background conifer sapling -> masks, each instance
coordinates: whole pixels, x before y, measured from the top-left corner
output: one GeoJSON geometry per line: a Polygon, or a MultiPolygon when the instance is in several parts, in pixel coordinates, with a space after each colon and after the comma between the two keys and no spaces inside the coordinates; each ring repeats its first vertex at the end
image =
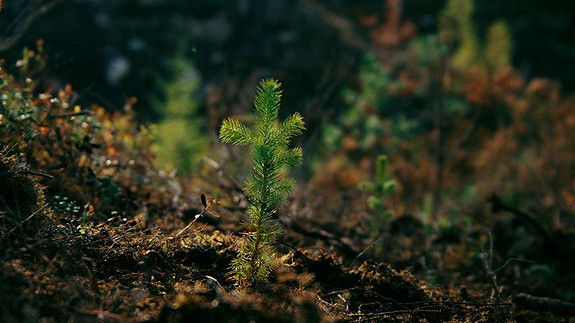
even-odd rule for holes
{"type": "Polygon", "coordinates": [[[299,134],[305,129],[302,116],[296,112],[281,123],[278,119],[278,114],[281,96],[280,83],[272,79],[261,80],[254,101],[255,127],[253,131],[235,119],[229,118],[223,121],[220,131],[220,139],[225,143],[231,143],[237,145],[250,145],[253,166],[251,176],[244,184],[244,191],[250,203],[247,213],[246,222],[251,228],[237,256],[233,261],[231,270],[238,286],[243,287],[254,286],[265,281],[273,268],[275,256],[273,246],[281,231],[274,223],[274,215],[279,207],[294,188],[296,182],[287,176],[287,170],[300,164],[302,157],[302,148],[289,148],[290,139],[299,134]]]}
{"type": "Polygon", "coordinates": [[[367,181],[360,183],[359,188],[372,193],[368,198],[368,204],[370,209],[376,212],[377,215],[384,221],[393,216],[393,209],[386,209],[384,202],[385,198],[393,193],[397,185],[395,180],[390,179],[386,169],[387,167],[388,157],[385,155],[379,155],[377,159],[375,182],[369,182],[367,181]]]}

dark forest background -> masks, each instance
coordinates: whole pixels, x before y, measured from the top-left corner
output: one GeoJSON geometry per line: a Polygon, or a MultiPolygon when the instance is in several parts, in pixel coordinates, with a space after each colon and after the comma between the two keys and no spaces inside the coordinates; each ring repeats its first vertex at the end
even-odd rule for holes
{"type": "MultiPolygon", "coordinates": [[[[386,14],[386,1],[361,0],[307,1],[272,1],[256,0],[226,1],[174,1],[100,0],[85,1],[65,0],[30,23],[30,28],[16,41],[2,46],[3,58],[14,60],[21,55],[17,49],[33,46],[38,38],[44,39],[51,62],[49,72],[51,82],[72,83],[82,95],[80,99],[85,102],[97,103],[113,109],[122,106],[126,97],[137,96],[142,117],[153,116],[149,100],[163,91],[156,80],[170,74],[170,61],[177,53],[182,43],[186,43],[186,57],[193,61],[204,82],[204,87],[221,86],[228,78],[238,78],[240,84],[254,74],[278,76],[285,83],[288,106],[302,106],[324,89],[319,88],[326,73],[338,68],[350,68],[350,76],[358,69],[355,62],[362,49],[356,42],[344,38],[348,31],[361,42],[369,39],[367,28],[360,24],[361,16],[373,15],[383,22],[386,14]],[[342,25],[333,22],[331,15],[337,15],[342,25]]],[[[479,35],[485,35],[488,25],[501,18],[508,24],[513,39],[512,60],[514,66],[528,77],[548,77],[561,81],[563,91],[569,92],[575,89],[575,3],[568,0],[544,1],[476,0],[472,21],[479,35]]],[[[418,34],[435,33],[438,27],[438,14],[447,1],[433,0],[404,0],[402,4],[402,18],[414,23],[418,34]]],[[[33,12],[50,1],[5,0],[0,27],[3,41],[18,30],[17,25],[28,17],[21,15],[27,11],[33,12]]]]}

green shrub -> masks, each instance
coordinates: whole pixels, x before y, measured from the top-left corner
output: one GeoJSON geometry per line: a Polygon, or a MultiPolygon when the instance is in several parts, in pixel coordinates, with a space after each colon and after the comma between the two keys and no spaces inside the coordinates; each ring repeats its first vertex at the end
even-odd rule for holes
{"type": "MultiPolygon", "coordinates": [[[[24,49],[22,58],[15,64],[18,68],[17,76],[8,73],[2,66],[8,64],[0,60],[0,147],[2,162],[0,179],[5,185],[0,190],[6,203],[0,202],[3,206],[25,217],[46,205],[45,211],[60,217],[75,218],[78,212],[71,203],[62,209],[53,203],[55,196],[64,197],[80,206],[91,205],[94,210],[84,207],[85,212],[95,213],[94,221],[107,219],[113,211],[121,212],[128,217],[135,213],[127,199],[135,200],[140,205],[145,204],[145,199],[153,199],[159,202],[169,199],[167,189],[159,183],[164,181],[154,174],[152,164],[154,155],[151,149],[152,134],[145,126],[136,124],[132,105],[136,99],[128,99],[123,111],[109,112],[98,106],[83,107],[73,103],[77,96],[71,85],[55,88],[40,89],[34,77],[42,74],[42,69],[47,65],[40,41],[35,51],[24,49]],[[33,197],[38,195],[31,187],[37,182],[45,187],[46,199],[33,197]],[[23,196],[25,203],[13,198],[14,194],[23,196]]],[[[41,218],[39,212],[28,223],[41,218]]]]}

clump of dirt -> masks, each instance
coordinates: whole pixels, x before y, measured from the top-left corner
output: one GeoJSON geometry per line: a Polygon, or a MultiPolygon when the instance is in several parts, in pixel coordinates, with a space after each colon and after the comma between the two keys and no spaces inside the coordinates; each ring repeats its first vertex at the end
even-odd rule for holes
{"type": "Polygon", "coordinates": [[[160,321],[177,322],[202,321],[209,322],[248,322],[252,321],[259,322],[263,321],[290,322],[320,322],[323,316],[318,307],[314,294],[306,291],[288,289],[280,285],[273,286],[265,294],[233,291],[228,293],[216,280],[209,278],[202,282],[198,282],[194,285],[183,288],[177,288],[179,292],[171,303],[166,306],[158,318],[160,321]]]}

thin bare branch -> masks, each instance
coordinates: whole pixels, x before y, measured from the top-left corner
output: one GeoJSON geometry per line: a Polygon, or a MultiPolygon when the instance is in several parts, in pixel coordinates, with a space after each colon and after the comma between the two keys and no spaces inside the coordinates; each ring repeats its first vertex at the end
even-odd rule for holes
{"type": "Polygon", "coordinates": [[[46,13],[61,3],[66,0],[54,0],[46,4],[42,4],[43,1],[39,0],[30,3],[27,9],[25,10],[19,15],[14,20],[6,29],[1,38],[0,43],[0,51],[5,51],[11,48],[16,42],[22,38],[26,31],[30,28],[32,24],[37,18],[46,13]]]}

